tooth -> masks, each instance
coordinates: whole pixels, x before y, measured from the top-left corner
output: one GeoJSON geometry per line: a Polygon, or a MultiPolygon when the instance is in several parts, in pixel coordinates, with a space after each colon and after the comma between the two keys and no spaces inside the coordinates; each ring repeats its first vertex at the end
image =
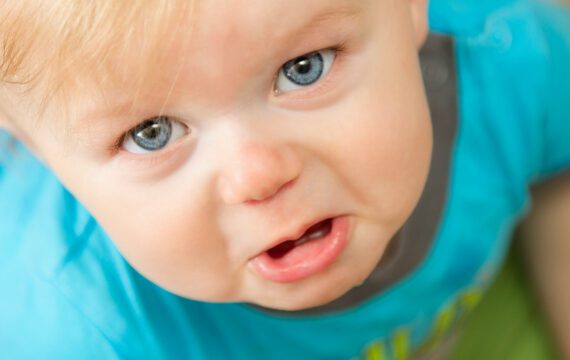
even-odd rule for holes
{"type": "Polygon", "coordinates": [[[293,243],[297,246],[309,241],[323,237],[327,235],[330,231],[330,227],[326,226],[327,227],[322,227],[316,231],[312,231],[310,234],[306,234],[297,240],[293,243]]]}
{"type": "Polygon", "coordinates": [[[329,229],[327,228],[323,228],[319,230],[310,234],[308,237],[309,240],[311,240],[323,237],[324,236],[327,234],[329,229]]]}
{"type": "Polygon", "coordinates": [[[294,244],[295,246],[300,245],[308,241],[309,241],[313,239],[309,236],[305,235],[299,239],[294,242],[294,244]]]}

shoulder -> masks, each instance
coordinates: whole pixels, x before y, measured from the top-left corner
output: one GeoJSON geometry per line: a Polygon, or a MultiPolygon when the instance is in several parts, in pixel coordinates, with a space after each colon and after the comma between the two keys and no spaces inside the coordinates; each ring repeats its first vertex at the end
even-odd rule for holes
{"type": "Polygon", "coordinates": [[[455,39],[457,54],[457,67],[461,100],[461,118],[465,131],[480,135],[479,143],[495,148],[494,154],[503,154],[504,162],[522,182],[534,181],[558,172],[570,166],[570,114],[570,107],[567,100],[570,96],[570,9],[545,0],[469,0],[458,2],[447,0],[433,0],[430,6],[430,18],[433,31],[447,34],[455,39]]]}
{"type": "MultiPolygon", "coordinates": [[[[564,84],[566,88],[570,87],[570,68],[568,64],[570,60],[570,7],[547,0],[467,0],[459,2],[448,0],[431,0],[430,5],[430,24],[432,31],[453,37],[458,45],[460,61],[468,61],[471,68],[479,68],[479,76],[492,76],[495,82],[503,80],[523,83],[525,88],[535,90],[536,100],[543,100],[545,94],[552,94],[543,90],[551,89],[553,80],[559,85],[564,84]]],[[[466,69],[459,67],[459,72],[466,69]]]]}
{"type": "Polygon", "coordinates": [[[568,7],[560,4],[553,0],[466,0],[462,1],[446,0],[430,0],[429,5],[429,20],[431,28],[435,31],[463,38],[470,37],[475,37],[489,31],[494,22],[508,20],[512,26],[516,21],[519,29],[535,31],[550,27],[568,29],[570,25],[568,22],[570,14],[568,7]]]}
{"type": "Polygon", "coordinates": [[[77,223],[74,219],[66,218],[65,203],[70,201],[62,187],[58,185],[54,177],[19,144],[4,132],[0,132],[0,213],[0,284],[3,293],[0,299],[0,347],[4,358],[53,358],[64,359],[79,358],[84,359],[117,358],[112,345],[92,320],[61,292],[56,285],[55,278],[51,276],[61,263],[65,238],[60,235],[70,232],[77,223]]]}
{"type": "MultiPolygon", "coordinates": [[[[494,61],[496,66],[509,65],[507,73],[516,73],[519,78],[539,73],[543,76],[553,70],[548,66],[568,59],[570,55],[570,8],[545,0],[466,0],[461,2],[446,0],[433,0],[430,4],[430,23],[432,30],[454,37],[462,50],[494,61]]],[[[493,75],[499,80],[498,74],[496,70],[493,75]]]]}

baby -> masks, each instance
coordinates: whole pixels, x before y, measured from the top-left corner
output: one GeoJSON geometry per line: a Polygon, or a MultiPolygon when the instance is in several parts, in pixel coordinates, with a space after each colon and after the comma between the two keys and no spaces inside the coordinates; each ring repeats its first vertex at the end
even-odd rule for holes
{"type": "Polygon", "coordinates": [[[570,118],[567,113],[569,41],[563,9],[530,1],[448,4],[442,0],[430,4],[431,30],[446,35],[430,40],[423,53],[425,85],[417,56],[429,33],[426,0],[192,1],[54,1],[8,0],[0,5],[0,125],[21,142],[15,155],[5,152],[0,170],[0,283],[5,292],[0,301],[0,345],[7,358],[102,359],[215,359],[219,358],[268,359],[402,359],[431,351],[476,303],[502,262],[512,227],[529,206],[529,183],[559,173],[570,165],[570,118]]]}

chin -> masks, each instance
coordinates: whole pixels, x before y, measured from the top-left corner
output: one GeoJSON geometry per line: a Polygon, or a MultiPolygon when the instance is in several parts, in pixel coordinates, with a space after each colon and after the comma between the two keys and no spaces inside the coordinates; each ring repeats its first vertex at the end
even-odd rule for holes
{"type": "Polygon", "coordinates": [[[336,297],[326,300],[312,300],[292,301],[283,303],[263,305],[262,306],[276,310],[287,311],[291,311],[291,312],[311,309],[319,306],[324,305],[336,299],[336,297]]]}
{"type": "Polygon", "coordinates": [[[359,278],[350,280],[345,278],[337,281],[328,281],[326,284],[309,282],[301,284],[293,284],[274,292],[266,292],[272,294],[271,298],[266,296],[255,299],[254,304],[271,309],[285,311],[295,311],[306,310],[327,304],[337,299],[356,286],[360,285],[363,281],[359,278]]]}
{"type": "Polygon", "coordinates": [[[256,305],[269,309],[283,311],[288,311],[292,312],[297,311],[306,310],[326,304],[336,299],[337,298],[333,298],[329,300],[312,300],[290,301],[292,300],[280,301],[256,302],[256,305]]]}

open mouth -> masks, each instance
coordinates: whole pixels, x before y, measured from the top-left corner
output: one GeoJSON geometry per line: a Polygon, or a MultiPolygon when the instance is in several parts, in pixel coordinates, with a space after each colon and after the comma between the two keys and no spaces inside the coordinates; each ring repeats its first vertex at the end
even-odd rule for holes
{"type": "Polygon", "coordinates": [[[308,242],[312,240],[323,238],[329,234],[332,228],[332,219],[327,219],[312,226],[299,238],[295,240],[288,240],[283,242],[268,250],[267,253],[272,259],[279,259],[283,257],[292,250],[296,247],[308,242]]]}
{"type": "Polygon", "coordinates": [[[329,267],[341,254],[347,243],[350,224],[347,215],[323,220],[309,227],[299,238],[286,240],[259,254],[250,260],[253,270],[262,277],[268,280],[281,283],[298,281],[311,276],[329,267]]]}

